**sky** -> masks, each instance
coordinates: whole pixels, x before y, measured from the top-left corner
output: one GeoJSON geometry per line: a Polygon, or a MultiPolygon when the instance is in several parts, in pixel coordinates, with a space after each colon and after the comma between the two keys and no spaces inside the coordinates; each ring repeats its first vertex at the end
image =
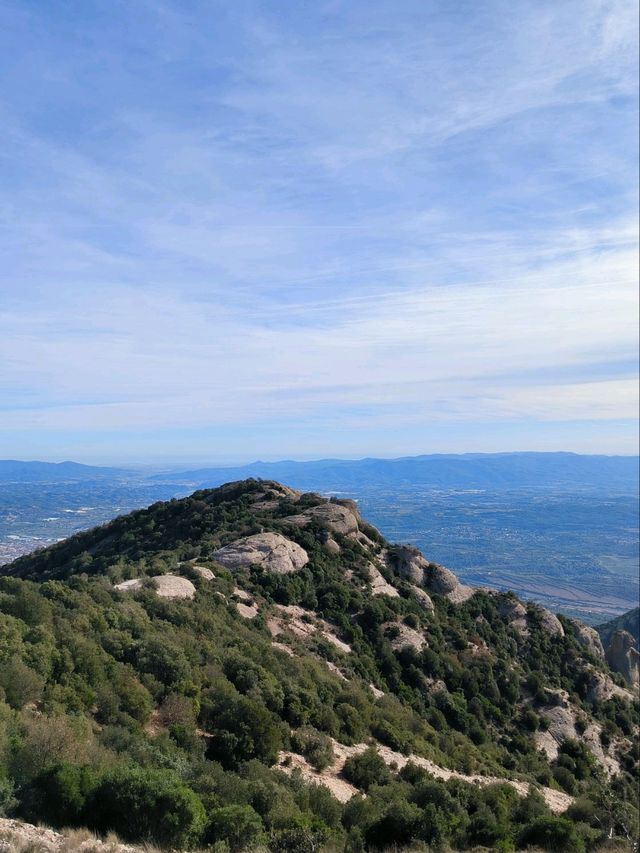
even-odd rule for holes
{"type": "Polygon", "coordinates": [[[439,452],[549,450],[620,454],[637,452],[638,289],[637,12],[633,0],[343,0],[0,0],[0,457],[95,462],[240,462],[255,459],[386,456],[439,452]]]}

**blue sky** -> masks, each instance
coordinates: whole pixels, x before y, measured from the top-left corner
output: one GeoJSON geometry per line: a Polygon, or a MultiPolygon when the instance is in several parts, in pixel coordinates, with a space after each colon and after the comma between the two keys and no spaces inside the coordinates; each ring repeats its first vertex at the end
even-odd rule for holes
{"type": "Polygon", "coordinates": [[[0,0],[0,154],[0,457],[110,461],[220,461],[527,449],[617,453],[637,452],[637,25],[635,3],[594,0],[535,2],[230,0],[0,0]]]}

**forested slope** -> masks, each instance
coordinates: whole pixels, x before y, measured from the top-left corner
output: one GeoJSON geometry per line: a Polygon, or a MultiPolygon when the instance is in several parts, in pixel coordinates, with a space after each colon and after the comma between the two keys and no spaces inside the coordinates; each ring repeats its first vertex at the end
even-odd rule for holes
{"type": "Polygon", "coordinates": [[[530,847],[576,851],[592,848],[610,835],[630,839],[637,830],[637,701],[607,666],[595,631],[504,594],[473,590],[411,548],[391,545],[360,518],[354,503],[301,494],[272,482],[248,480],[141,510],[5,566],[0,581],[0,711],[1,807],[8,814],[56,826],[80,826],[166,846],[244,850],[266,845],[271,851],[371,850],[422,843],[436,847],[510,849],[530,847]]]}

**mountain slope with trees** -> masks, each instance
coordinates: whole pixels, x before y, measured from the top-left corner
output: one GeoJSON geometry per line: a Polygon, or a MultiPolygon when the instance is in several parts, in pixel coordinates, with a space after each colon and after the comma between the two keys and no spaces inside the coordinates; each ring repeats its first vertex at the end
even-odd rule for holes
{"type": "Polygon", "coordinates": [[[0,586],[0,808],[8,815],[56,826],[86,826],[99,833],[114,831],[130,842],[150,841],[164,847],[286,851],[329,850],[361,851],[424,844],[434,847],[584,851],[612,836],[630,840],[637,831],[638,700],[608,667],[595,631],[507,595],[464,587],[451,572],[426,560],[416,549],[392,545],[360,517],[354,502],[300,493],[271,481],[248,480],[150,506],[4,566],[0,586]]]}

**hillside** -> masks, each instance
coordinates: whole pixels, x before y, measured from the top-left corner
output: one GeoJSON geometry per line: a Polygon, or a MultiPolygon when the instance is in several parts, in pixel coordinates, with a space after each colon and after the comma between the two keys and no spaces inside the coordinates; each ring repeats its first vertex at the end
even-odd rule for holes
{"type": "Polygon", "coordinates": [[[270,851],[371,850],[422,843],[435,847],[583,851],[611,835],[630,840],[637,831],[638,747],[632,736],[639,719],[637,699],[608,668],[596,631],[501,592],[475,590],[410,547],[392,545],[360,517],[355,503],[300,493],[271,481],[247,480],[142,509],[2,567],[0,589],[0,753],[5,774],[0,779],[0,811],[29,822],[117,832],[124,840],[184,848],[219,844],[216,850],[249,850],[265,844],[270,851]]]}

